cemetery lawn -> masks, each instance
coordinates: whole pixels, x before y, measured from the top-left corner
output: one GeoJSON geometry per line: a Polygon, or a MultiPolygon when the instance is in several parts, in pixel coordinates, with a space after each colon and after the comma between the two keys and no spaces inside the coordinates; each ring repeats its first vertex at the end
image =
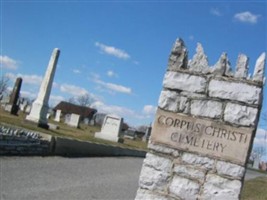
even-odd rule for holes
{"type": "Polygon", "coordinates": [[[21,112],[19,112],[18,116],[12,115],[0,108],[0,123],[6,124],[10,126],[21,127],[30,130],[45,133],[54,136],[67,137],[84,141],[88,141],[93,142],[110,145],[120,146],[121,147],[138,149],[143,150],[147,150],[147,143],[143,142],[139,140],[135,140],[125,139],[123,144],[99,139],[94,137],[94,133],[100,131],[101,127],[97,126],[91,126],[83,124],[81,124],[79,128],[75,128],[68,126],[62,122],[62,123],[55,122],[54,120],[49,120],[48,122],[52,124],[57,125],[59,128],[55,130],[47,130],[39,127],[38,128],[36,124],[30,123],[25,121],[26,115],[25,113],[21,112]]]}
{"type": "Polygon", "coordinates": [[[267,185],[267,178],[265,177],[259,177],[257,178],[245,181],[244,183],[243,190],[241,194],[241,200],[266,200],[267,198],[267,189],[266,191],[267,185]]]}

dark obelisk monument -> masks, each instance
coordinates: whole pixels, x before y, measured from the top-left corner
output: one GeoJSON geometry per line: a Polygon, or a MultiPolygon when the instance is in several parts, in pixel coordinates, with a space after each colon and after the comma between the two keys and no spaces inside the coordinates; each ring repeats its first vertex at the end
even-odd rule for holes
{"type": "Polygon", "coordinates": [[[13,90],[11,94],[9,103],[11,107],[10,109],[10,113],[14,115],[18,115],[17,114],[19,110],[18,100],[19,96],[22,83],[22,78],[20,77],[19,76],[16,80],[13,90]]]}
{"type": "Polygon", "coordinates": [[[41,86],[36,100],[32,103],[32,108],[29,115],[27,115],[26,120],[28,120],[34,122],[38,124],[38,126],[45,128],[48,128],[47,115],[49,107],[48,103],[51,91],[57,63],[59,57],[60,51],[58,48],[55,48],[51,56],[47,69],[46,73],[41,84],[41,86]]]}

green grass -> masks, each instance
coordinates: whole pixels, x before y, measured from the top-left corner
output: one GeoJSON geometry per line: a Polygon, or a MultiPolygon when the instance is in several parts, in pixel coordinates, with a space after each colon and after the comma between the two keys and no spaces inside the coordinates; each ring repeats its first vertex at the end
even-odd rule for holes
{"type": "Polygon", "coordinates": [[[243,190],[241,194],[241,200],[267,200],[267,178],[265,177],[260,177],[246,181],[245,182],[243,188],[243,190]]]}
{"type": "Polygon", "coordinates": [[[143,142],[139,140],[133,140],[125,139],[123,144],[99,139],[94,137],[94,133],[100,131],[101,128],[98,126],[91,126],[83,124],[80,124],[80,128],[76,128],[68,126],[62,122],[63,123],[56,122],[53,120],[49,120],[49,123],[56,124],[59,128],[60,129],[52,130],[47,130],[39,127],[38,128],[36,124],[25,121],[26,115],[25,113],[21,112],[19,112],[18,116],[16,116],[12,115],[0,108],[0,122],[12,126],[20,127],[34,131],[36,131],[48,134],[53,136],[57,136],[66,137],[77,139],[84,141],[96,142],[99,143],[124,147],[137,149],[146,150],[147,148],[147,143],[143,142]]]}

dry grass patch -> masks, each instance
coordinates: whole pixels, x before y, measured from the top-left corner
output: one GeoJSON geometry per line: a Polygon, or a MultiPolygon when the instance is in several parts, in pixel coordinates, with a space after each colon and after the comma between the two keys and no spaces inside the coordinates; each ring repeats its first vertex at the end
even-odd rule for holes
{"type": "Polygon", "coordinates": [[[241,194],[241,200],[267,200],[267,178],[265,177],[257,177],[257,178],[245,181],[244,183],[243,190],[241,194]]]}
{"type": "Polygon", "coordinates": [[[21,112],[20,111],[18,116],[16,116],[12,115],[0,108],[0,123],[4,123],[9,125],[12,126],[20,127],[34,131],[36,131],[44,133],[55,136],[67,137],[80,140],[100,143],[105,144],[118,146],[123,147],[145,150],[147,149],[147,143],[143,142],[139,140],[134,141],[127,139],[126,138],[123,144],[104,140],[99,139],[94,137],[94,133],[100,131],[101,128],[98,126],[91,126],[83,124],[81,124],[79,128],[77,128],[71,127],[63,123],[59,123],[49,119],[49,123],[56,124],[59,128],[60,129],[52,130],[47,130],[36,126],[35,124],[31,123],[25,121],[26,115],[25,113],[21,112]]]}

